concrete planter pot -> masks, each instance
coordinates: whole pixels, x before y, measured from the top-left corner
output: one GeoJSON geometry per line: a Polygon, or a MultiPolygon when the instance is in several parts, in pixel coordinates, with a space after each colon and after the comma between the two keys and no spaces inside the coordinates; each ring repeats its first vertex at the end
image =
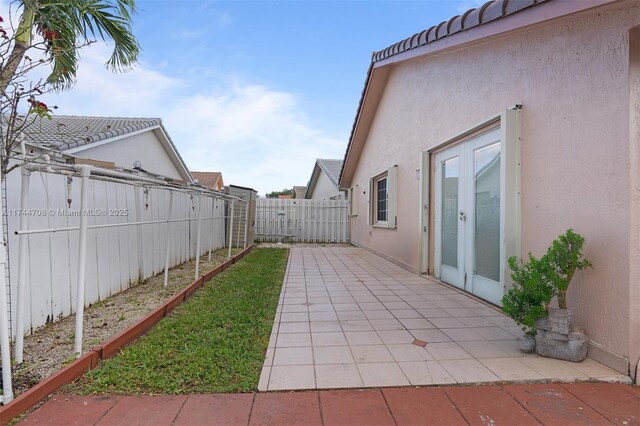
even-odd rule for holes
{"type": "Polygon", "coordinates": [[[538,355],[557,359],[579,362],[586,358],[587,350],[587,337],[582,332],[576,331],[572,331],[572,321],[573,315],[571,311],[566,309],[550,308],[548,317],[540,320],[536,323],[537,334],[535,338],[536,344],[536,352],[538,355]]]}

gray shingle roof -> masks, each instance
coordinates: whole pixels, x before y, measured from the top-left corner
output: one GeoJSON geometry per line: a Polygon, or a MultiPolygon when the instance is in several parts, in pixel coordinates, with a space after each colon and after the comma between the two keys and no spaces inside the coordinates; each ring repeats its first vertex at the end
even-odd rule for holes
{"type": "Polygon", "coordinates": [[[449,19],[413,35],[382,50],[374,53],[372,58],[372,62],[377,62],[403,52],[409,50],[419,47],[453,34],[473,28],[478,26],[510,15],[532,6],[548,1],[549,0],[492,0],[479,7],[467,11],[460,15],[457,15],[449,19]]]}
{"type": "Polygon", "coordinates": [[[54,115],[51,120],[45,119],[38,119],[25,131],[27,142],[50,149],[63,151],[130,133],[155,126],[161,125],[161,119],[155,118],[96,117],[74,116],[54,115]]]}
{"type": "Polygon", "coordinates": [[[337,186],[342,168],[343,160],[339,159],[317,159],[317,163],[320,168],[327,174],[333,183],[337,186]]]}

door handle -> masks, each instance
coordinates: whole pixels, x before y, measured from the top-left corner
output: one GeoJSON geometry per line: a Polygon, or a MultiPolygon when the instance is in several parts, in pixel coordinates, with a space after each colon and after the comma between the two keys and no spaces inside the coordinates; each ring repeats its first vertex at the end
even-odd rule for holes
{"type": "Polygon", "coordinates": [[[464,221],[466,221],[466,216],[463,210],[460,210],[459,213],[459,220],[464,221]]]}

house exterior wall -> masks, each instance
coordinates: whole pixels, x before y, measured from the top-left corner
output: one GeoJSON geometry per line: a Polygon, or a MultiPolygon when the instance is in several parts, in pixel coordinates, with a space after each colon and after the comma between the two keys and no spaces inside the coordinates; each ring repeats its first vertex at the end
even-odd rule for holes
{"type": "Polygon", "coordinates": [[[344,198],[341,191],[339,191],[337,187],[331,180],[324,171],[320,170],[319,175],[312,193],[309,199],[320,200],[327,200],[332,198],[330,197],[336,197],[336,199],[340,198],[340,199],[344,198]]]}
{"type": "Polygon", "coordinates": [[[153,130],[133,135],[108,143],[96,146],[90,146],[86,149],[76,152],[74,155],[87,158],[115,162],[117,166],[124,167],[129,169],[133,168],[133,162],[139,160],[142,164],[142,168],[148,172],[172,178],[184,180],[184,178],[162,145],[160,141],[155,135],[153,130]]]}
{"type": "Polygon", "coordinates": [[[637,281],[630,281],[630,230],[630,222],[629,29],[640,23],[640,6],[632,1],[622,3],[526,28],[502,37],[393,65],[352,180],[346,184],[368,189],[368,180],[393,165],[398,165],[397,229],[375,228],[367,225],[367,195],[359,190],[360,213],[351,220],[352,242],[384,255],[411,270],[418,271],[420,239],[418,207],[420,184],[415,173],[420,167],[420,153],[431,148],[518,103],[522,103],[521,185],[521,253],[541,254],[554,238],[570,227],[586,237],[585,256],[593,262],[594,268],[577,275],[569,292],[569,306],[577,311],[576,325],[584,328],[592,343],[590,355],[620,370],[625,370],[626,360],[637,363],[638,340],[629,337],[640,334],[637,321],[630,322],[630,309],[638,304],[629,300],[630,294],[639,294],[637,281]]]}

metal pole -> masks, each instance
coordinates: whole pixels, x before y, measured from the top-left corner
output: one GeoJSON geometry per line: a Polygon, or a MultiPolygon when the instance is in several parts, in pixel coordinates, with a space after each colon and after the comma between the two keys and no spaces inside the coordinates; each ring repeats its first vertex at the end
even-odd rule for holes
{"type": "Polygon", "coordinates": [[[245,218],[244,237],[244,244],[243,248],[246,249],[247,245],[247,236],[248,228],[249,208],[249,203],[248,201],[245,205],[245,218]]]}
{"type": "Polygon", "coordinates": [[[90,169],[86,168],[80,169],[81,177],[80,219],[79,245],[77,279],[77,299],[75,325],[75,339],[74,350],[78,358],[82,353],[83,331],[83,326],[85,291],[86,257],[87,245],[87,217],[86,210],[88,186],[89,185],[90,169]]]}
{"type": "Polygon", "coordinates": [[[230,212],[230,224],[229,239],[228,258],[231,258],[232,253],[233,237],[233,230],[234,210],[234,202],[232,199],[231,203],[230,212]]]}
{"type": "MultiPolygon", "coordinates": [[[[15,346],[15,362],[20,365],[23,361],[24,349],[25,292],[26,290],[26,279],[28,255],[27,251],[28,235],[19,235],[19,258],[18,277],[17,300],[17,306],[15,346]]],[[[21,197],[20,206],[21,211],[20,222],[20,230],[26,230],[28,227],[28,215],[24,213],[28,207],[28,203],[30,187],[30,177],[31,173],[27,168],[22,167],[21,197]]]]}
{"type": "MultiPolygon", "coordinates": [[[[142,280],[144,276],[144,261],[142,244],[143,244],[142,234],[142,230],[140,226],[136,227],[137,239],[137,246],[138,268],[138,279],[142,280]]],[[[136,221],[141,223],[142,217],[140,187],[136,187],[134,192],[135,200],[136,221]]]]}
{"type": "Polygon", "coordinates": [[[166,230],[167,234],[166,245],[165,268],[164,275],[164,280],[163,284],[165,288],[168,286],[169,269],[170,255],[170,243],[171,239],[170,230],[170,221],[172,213],[174,196],[174,191],[169,191],[170,196],[169,201],[169,209],[168,213],[166,230]]]}
{"type": "Polygon", "coordinates": [[[214,216],[215,210],[216,205],[215,207],[216,200],[213,198],[211,198],[212,204],[211,219],[212,217],[211,223],[210,238],[209,245],[208,262],[211,262],[212,253],[214,236],[215,224],[214,216]]]}
{"type": "Polygon", "coordinates": [[[2,368],[3,392],[2,403],[6,404],[13,400],[12,377],[12,369],[10,353],[10,347],[9,324],[7,308],[7,290],[5,278],[5,271],[7,258],[6,248],[3,236],[3,232],[0,232],[0,345],[2,368]]]}
{"type": "Polygon", "coordinates": [[[200,192],[198,199],[198,219],[197,226],[196,249],[196,255],[195,276],[196,280],[199,276],[200,263],[201,247],[201,234],[202,212],[202,192],[200,192]]]}

